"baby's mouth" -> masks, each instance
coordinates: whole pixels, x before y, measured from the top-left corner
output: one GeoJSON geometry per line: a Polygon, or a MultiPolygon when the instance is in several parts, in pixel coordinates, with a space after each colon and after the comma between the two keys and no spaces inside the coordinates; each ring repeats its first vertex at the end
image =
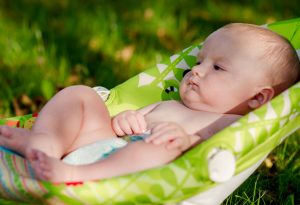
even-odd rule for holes
{"type": "Polygon", "coordinates": [[[198,88],[200,86],[195,82],[194,82],[193,78],[191,78],[188,83],[188,86],[194,89],[198,88]]]}
{"type": "Polygon", "coordinates": [[[191,88],[194,90],[198,89],[199,88],[198,85],[194,84],[191,84],[191,88]]]}

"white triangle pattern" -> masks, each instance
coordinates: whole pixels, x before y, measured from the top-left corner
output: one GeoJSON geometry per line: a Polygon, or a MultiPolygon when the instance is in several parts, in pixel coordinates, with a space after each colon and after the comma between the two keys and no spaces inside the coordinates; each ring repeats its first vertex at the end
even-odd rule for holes
{"type": "Polygon", "coordinates": [[[93,195],[97,200],[97,202],[101,202],[103,203],[105,199],[105,197],[101,196],[99,193],[98,188],[96,183],[88,183],[84,185],[87,186],[88,186],[88,190],[90,190],[93,194],[93,195]]]}
{"type": "Polygon", "coordinates": [[[156,78],[148,74],[144,73],[140,73],[139,76],[139,82],[138,87],[140,87],[151,84],[155,79],[156,78]]]}
{"type": "Polygon", "coordinates": [[[189,50],[191,46],[189,47],[184,49],[183,52],[184,53],[188,50],[189,50]]]}
{"type": "Polygon", "coordinates": [[[69,188],[64,189],[64,193],[72,198],[77,199],[75,200],[79,200],[77,201],[83,203],[83,202],[78,195],[74,190],[75,189],[72,189],[71,187],[69,188]]]}
{"type": "Polygon", "coordinates": [[[174,188],[173,186],[172,186],[164,180],[163,180],[159,182],[160,186],[163,187],[164,192],[165,196],[167,196],[171,194],[172,192],[173,194],[174,188]]]}
{"type": "Polygon", "coordinates": [[[157,67],[160,73],[162,73],[168,66],[169,65],[163,64],[157,64],[157,67]]]}
{"type": "Polygon", "coordinates": [[[236,141],[234,149],[236,152],[240,152],[242,150],[243,146],[242,140],[241,137],[241,133],[239,132],[237,132],[235,138],[236,138],[235,143],[236,141]]]}
{"type": "Polygon", "coordinates": [[[289,96],[289,92],[288,90],[286,91],[283,93],[282,93],[284,101],[284,107],[281,114],[281,117],[288,116],[286,115],[290,114],[291,110],[291,102],[289,96]]]}
{"type": "Polygon", "coordinates": [[[161,199],[160,198],[155,196],[156,195],[150,194],[146,195],[149,197],[151,201],[155,202],[156,200],[157,202],[161,199]]]}
{"type": "Polygon", "coordinates": [[[106,183],[107,185],[106,184],[106,189],[110,194],[108,195],[114,195],[118,193],[118,189],[117,189],[112,185],[108,183],[106,183]]]}
{"type": "Polygon", "coordinates": [[[288,119],[284,119],[280,121],[280,129],[282,127],[287,123],[288,119]]]}
{"type": "Polygon", "coordinates": [[[172,72],[174,71],[170,71],[166,76],[164,79],[164,80],[168,80],[173,79],[177,80],[175,77],[174,73],[172,72]]]}
{"type": "Polygon", "coordinates": [[[138,194],[142,193],[141,188],[139,188],[136,184],[132,183],[130,185],[130,191],[134,192],[134,193],[138,194]]]}
{"type": "MultiPolygon", "coordinates": [[[[189,188],[195,188],[193,187],[199,186],[199,182],[195,177],[193,174],[189,174],[186,178],[184,184],[182,186],[189,188]]],[[[176,191],[178,192],[181,190],[176,191]]]]}
{"type": "Polygon", "coordinates": [[[170,58],[171,62],[173,62],[181,55],[176,54],[174,56],[173,54],[170,58]]]}
{"type": "Polygon", "coordinates": [[[230,127],[238,127],[242,125],[243,124],[239,122],[235,122],[231,124],[230,127]]]}
{"type": "Polygon", "coordinates": [[[124,195],[120,194],[118,194],[116,198],[116,201],[126,201],[126,199],[124,195]]]}
{"type": "Polygon", "coordinates": [[[261,25],[261,27],[266,28],[268,28],[268,24],[265,24],[261,25]]]}
{"type": "Polygon", "coordinates": [[[265,127],[268,133],[270,133],[272,126],[273,125],[268,125],[265,127]]]}
{"type": "Polygon", "coordinates": [[[299,115],[299,112],[294,112],[296,113],[291,114],[289,118],[289,120],[292,120],[299,115]]]}
{"type": "Polygon", "coordinates": [[[250,123],[260,121],[260,118],[256,115],[254,113],[250,112],[248,118],[248,122],[250,123]]]}
{"type": "Polygon", "coordinates": [[[156,85],[162,89],[164,88],[162,82],[161,82],[156,85]]]}
{"type": "Polygon", "coordinates": [[[198,55],[199,51],[200,51],[198,47],[195,47],[188,55],[197,57],[196,56],[198,55]]]}
{"type": "Polygon", "coordinates": [[[256,129],[255,128],[251,128],[248,130],[251,135],[252,138],[255,144],[256,144],[257,140],[256,139],[257,135],[256,137],[256,129]]]}
{"type": "Polygon", "coordinates": [[[184,180],[186,176],[186,170],[178,169],[175,170],[177,171],[173,173],[176,175],[176,179],[178,180],[178,183],[181,183],[183,179],[184,180]]]}
{"type": "Polygon", "coordinates": [[[190,68],[184,59],[182,59],[176,66],[176,68],[183,69],[189,69],[190,68]]]}
{"type": "Polygon", "coordinates": [[[277,115],[272,106],[271,103],[267,103],[267,112],[265,118],[265,120],[276,119],[277,117],[277,115]]]}

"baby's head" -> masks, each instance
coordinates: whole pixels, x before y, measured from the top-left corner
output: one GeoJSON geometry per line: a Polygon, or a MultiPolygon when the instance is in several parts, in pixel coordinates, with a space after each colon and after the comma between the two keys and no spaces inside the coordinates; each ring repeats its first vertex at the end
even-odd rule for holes
{"type": "Polygon", "coordinates": [[[199,61],[193,68],[184,78],[181,84],[180,91],[181,98],[184,104],[192,109],[219,113],[244,114],[263,105],[275,96],[295,83],[298,79],[300,68],[299,60],[295,51],[291,45],[287,40],[275,33],[267,29],[255,25],[238,23],[225,25],[213,33],[206,39],[198,56],[199,61]]]}
{"type": "MultiPolygon", "coordinates": [[[[227,30],[234,35],[249,35],[244,40],[249,40],[248,44],[253,43],[255,44],[257,50],[252,50],[255,52],[260,52],[258,56],[257,56],[263,65],[264,65],[262,70],[258,70],[257,72],[261,72],[271,81],[271,85],[274,89],[276,95],[280,93],[289,87],[297,81],[299,76],[300,68],[299,59],[295,50],[289,41],[283,37],[274,32],[270,30],[256,25],[239,23],[233,23],[225,26],[221,29],[227,30]]],[[[252,45],[248,45],[250,50],[252,45]]]]}

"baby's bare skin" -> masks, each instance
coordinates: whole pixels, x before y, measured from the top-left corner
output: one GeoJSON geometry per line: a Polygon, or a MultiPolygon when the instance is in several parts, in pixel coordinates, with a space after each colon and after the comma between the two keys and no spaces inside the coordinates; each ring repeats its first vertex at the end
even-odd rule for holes
{"type": "MultiPolygon", "coordinates": [[[[182,126],[186,133],[191,135],[198,132],[200,133],[203,129],[208,127],[213,134],[219,131],[221,127],[225,127],[240,118],[240,115],[228,114],[224,114],[194,110],[188,108],[183,104],[179,101],[172,100],[170,101],[166,101],[159,103],[154,107],[152,111],[146,114],[145,117],[148,127],[150,131],[154,124],[165,122],[174,122],[182,126]]],[[[202,138],[206,136],[201,135],[202,138]]]]}

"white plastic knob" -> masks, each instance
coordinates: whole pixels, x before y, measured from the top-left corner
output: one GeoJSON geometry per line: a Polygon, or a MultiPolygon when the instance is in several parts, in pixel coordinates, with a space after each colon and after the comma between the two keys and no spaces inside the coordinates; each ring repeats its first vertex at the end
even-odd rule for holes
{"type": "Polygon", "coordinates": [[[231,151],[227,150],[214,149],[209,158],[208,166],[209,172],[209,176],[212,181],[220,183],[228,180],[233,176],[234,176],[236,162],[235,164],[235,158],[231,151]]]}

